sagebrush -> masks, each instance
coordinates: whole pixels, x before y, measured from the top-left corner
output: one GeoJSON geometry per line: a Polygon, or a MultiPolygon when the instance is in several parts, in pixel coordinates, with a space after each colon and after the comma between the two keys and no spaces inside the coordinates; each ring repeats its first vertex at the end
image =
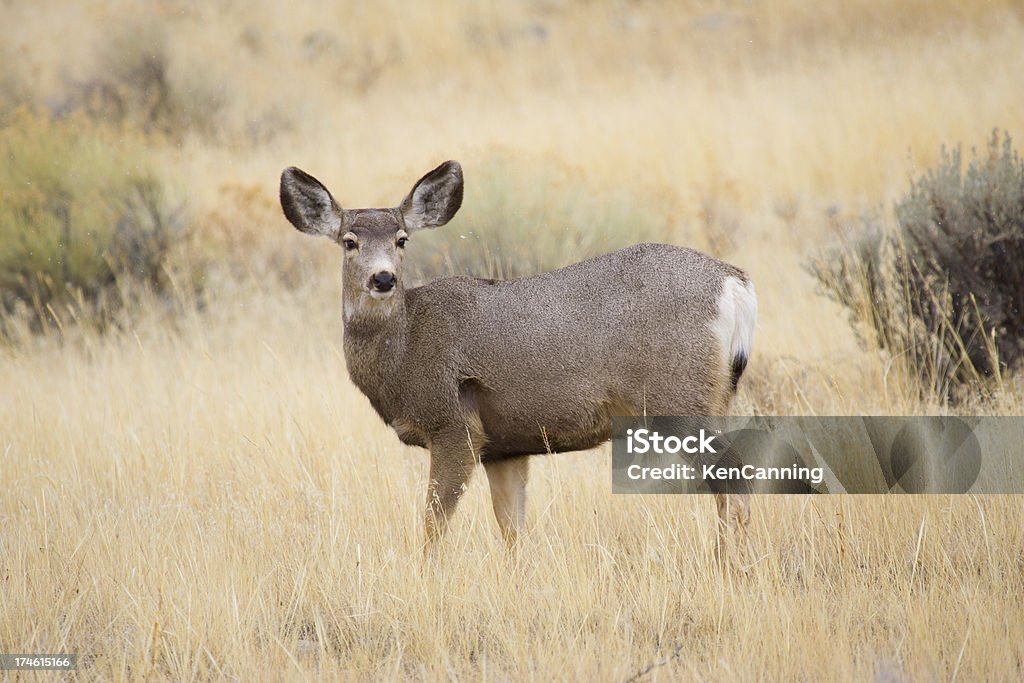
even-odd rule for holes
{"type": "Polygon", "coordinates": [[[1000,380],[1004,372],[1018,368],[1024,355],[1024,167],[1008,133],[994,131],[983,155],[974,150],[965,170],[961,148],[942,149],[939,163],[912,182],[909,192],[895,205],[896,229],[887,231],[871,220],[868,229],[811,262],[809,266],[828,294],[852,311],[857,323],[866,323],[874,342],[900,359],[920,382],[922,390],[941,399],[956,399],[1000,380]]]}
{"type": "Polygon", "coordinates": [[[0,167],[0,306],[5,314],[22,311],[35,327],[84,317],[102,319],[119,307],[119,283],[130,280],[161,292],[169,287],[166,267],[174,249],[184,242],[188,229],[183,206],[131,133],[98,125],[79,115],[57,120],[22,108],[0,130],[0,155],[5,161],[0,167]]]}

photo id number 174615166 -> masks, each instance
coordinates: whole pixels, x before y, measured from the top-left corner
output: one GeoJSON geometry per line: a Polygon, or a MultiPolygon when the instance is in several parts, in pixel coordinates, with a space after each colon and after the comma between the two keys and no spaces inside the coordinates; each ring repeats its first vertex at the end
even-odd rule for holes
{"type": "Polygon", "coordinates": [[[0,670],[77,670],[77,654],[10,654],[0,653],[0,670]]]}

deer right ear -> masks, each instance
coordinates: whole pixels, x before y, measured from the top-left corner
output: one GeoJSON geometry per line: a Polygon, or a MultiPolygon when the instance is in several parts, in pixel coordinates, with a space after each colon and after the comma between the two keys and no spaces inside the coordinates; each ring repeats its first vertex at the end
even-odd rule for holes
{"type": "Polygon", "coordinates": [[[399,207],[408,230],[431,229],[445,225],[452,219],[461,206],[463,198],[463,178],[461,166],[455,161],[447,161],[425,175],[418,181],[399,207]]]}
{"type": "Polygon", "coordinates": [[[280,200],[285,217],[298,229],[305,233],[324,236],[334,239],[338,238],[342,220],[342,210],[325,186],[312,176],[295,167],[289,167],[282,172],[280,183],[280,200]]]}

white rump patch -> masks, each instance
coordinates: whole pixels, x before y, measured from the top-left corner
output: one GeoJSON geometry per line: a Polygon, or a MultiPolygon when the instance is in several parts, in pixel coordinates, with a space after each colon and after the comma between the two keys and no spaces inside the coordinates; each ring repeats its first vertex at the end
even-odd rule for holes
{"type": "Polygon", "coordinates": [[[750,359],[758,312],[756,295],[752,283],[743,281],[738,278],[730,276],[725,279],[718,301],[718,315],[711,324],[711,328],[718,341],[724,368],[728,371],[732,368],[733,363],[737,358],[750,359]]]}

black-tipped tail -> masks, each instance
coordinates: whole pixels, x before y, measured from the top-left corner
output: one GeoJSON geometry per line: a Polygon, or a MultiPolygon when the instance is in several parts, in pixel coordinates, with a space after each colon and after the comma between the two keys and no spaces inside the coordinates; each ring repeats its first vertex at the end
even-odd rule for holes
{"type": "Polygon", "coordinates": [[[731,383],[733,392],[737,392],[738,382],[746,367],[748,360],[745,354],[739,354],[733,357],[731,368],[731,383]]]}

